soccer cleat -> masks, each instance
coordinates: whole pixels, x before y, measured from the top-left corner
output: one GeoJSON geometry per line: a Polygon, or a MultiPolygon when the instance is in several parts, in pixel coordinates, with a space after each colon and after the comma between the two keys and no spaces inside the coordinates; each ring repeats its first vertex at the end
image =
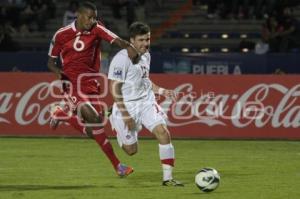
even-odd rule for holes
{"type": "Polygon", "coordinates": [[[171,180],[167,180],[162,182],[162,185],[165,186],[177,186],[182,187],[185,185],[180,182],[176,180],[172,179],[171,180]]]}
{"type": "Polygon", "coordinates": [[[50,110],[50,116],[51,114],[50,123],[50,128],[54,130],[57,128],[60,121],[58,118],[58,114],[62,112],[64,112],[63,109],[59,106],[55,105],[51,105],[50,110]]]}
{"type": "Polygon", "coordinates": [[[120,177],[126,177],[132,173],[134,171],[132,167],[128,166],[127,166],[124,164],[122,164],[120,163],[117,168],[117,175],[120,177]]]}

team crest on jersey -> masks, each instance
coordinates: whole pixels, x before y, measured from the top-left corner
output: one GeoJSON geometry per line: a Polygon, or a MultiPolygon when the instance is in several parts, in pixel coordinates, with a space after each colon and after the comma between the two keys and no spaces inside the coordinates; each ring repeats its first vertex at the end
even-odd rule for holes
{"type": "Polygon", "coordinates": [[[124,137],[126,137],[126,139],[130,139],[131,137],[132,136],[128,134],[124,137]]]}
{"type": "Polygon", "coordinates": [[[113,72],[113,76],[117,78],[121,78],[122,76],[122,70],[118,68],[115,68],[113,72]]]}

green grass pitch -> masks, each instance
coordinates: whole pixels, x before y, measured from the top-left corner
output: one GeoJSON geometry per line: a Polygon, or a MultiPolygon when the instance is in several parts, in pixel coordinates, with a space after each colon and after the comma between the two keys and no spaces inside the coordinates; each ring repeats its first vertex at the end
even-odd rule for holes
{"type": "Polygon", "coordinates": [[[203,140],[173,140],[176,152],[176,166],[174,174],[175,178],[185,183],[185,187],[161,187],[161,169],[158,154],[158,148],[156,140],[139,140],[139,152],[134,156],[128,156],[116,145],[116,140],[112,140],[115,151],[124,162],[133,166],[136,170],[130,177],[121,179],[116,176],[110,164],[98,147],[95,142],[89,139],[53,138],[0,138],[0,199],[18,198],[25,199],[117,199],[152,199],[157,198],[164,199],[183,198],[192,199],[196,198],[215,199],[300,199],[300,142],[294,141],[235,141],[203,140]],[[213,167],[221,173],[221,182],[219,187],[216,191],[209,193],[203,193],[194,185],[194,175],[202,167],[213,167]]]}

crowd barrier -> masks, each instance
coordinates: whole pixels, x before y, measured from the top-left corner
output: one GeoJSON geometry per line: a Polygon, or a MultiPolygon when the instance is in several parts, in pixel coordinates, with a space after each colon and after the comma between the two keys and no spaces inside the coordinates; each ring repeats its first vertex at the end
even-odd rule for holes
{"type": "MultiPolygon", "coordinates": [[[[170,89],[175,89],[178,94],[177,102],[158,96],[159,103],[168,115],[168,126],[174,138],[205,138],[242,139],[281,139],[300,140],[300,134],[299,130],[300,124],[300,75],[182,75],[150,74],[151,79],[157,84],[170,89]]],[[[58,129],[54,131],[49,129],[49,108],[51,104],[61,102],[62,98],[59,94],[59,84],[54,84],[55,76],[49,73],[0,73],[0,136],[83,136],[66,124],[61,124],[58,129]]],[[[108,92],[106,76],[101,76],[103,100],[108,106],[112,104],[112,98],[108,92]]],[[[147,130],[143,130],[140,134],[145,137],[153,137],[147,130]]],[[[105,130],[110,136],[114,136],[108,123],[105,130]]]]}

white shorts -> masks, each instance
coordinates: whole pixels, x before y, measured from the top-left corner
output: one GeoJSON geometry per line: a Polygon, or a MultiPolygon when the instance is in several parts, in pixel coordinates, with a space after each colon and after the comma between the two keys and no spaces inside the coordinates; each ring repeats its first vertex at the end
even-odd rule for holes
{"type": "Polygon", "coordinates": [[[166,125],[166,120],[167,116],[163,111],[161,107],[156,102],[143,104],[136,106],[135,104],[135,110],[131,109],[133,111],[129,112],[131,116],[135,121],[136,125],[136,129],[131,131],[129,131],[123,120],[121,113],[118,108],[116,104],[113,105],[113,109],[112,113],[110,117],[110,122],[112,126],[112,128],[116,130],[117,135],[117,139],[120,146],[125,145],[131,145],[137,142],[138,140],[138,132],[142,129],[142,125],[146,128],[151,132],[152,132],[155,127],[160,124],[162,124],[166,125]]]}

